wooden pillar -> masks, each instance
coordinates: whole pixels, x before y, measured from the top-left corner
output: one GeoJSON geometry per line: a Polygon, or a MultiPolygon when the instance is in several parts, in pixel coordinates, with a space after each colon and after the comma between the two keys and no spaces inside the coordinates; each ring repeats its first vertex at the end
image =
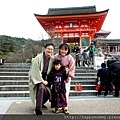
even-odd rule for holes
{"type": "Polygon", "coordinates": [[[61,32],[61,44],[63,44],[64,38],[63,39],[63,34],[61,32]]]}
{"type": "Polygon", "coordinates": [[[115,48],[115,52],[119,51],[118,50],[116,45],[115,48]]]}
{"type": "Polygon", "coordinates": [[[110,52],[110,46],[108,46],[108,52],[110,52]]]}
{"type": "Polygon", "coordinates": [[[79,46],[82,50],[82,36],[81,38],[82,35],[80,31],[79,36],[79,46]]]}
{"type": "Polygon", "coordinates": [[[54,37],[52,37],[52,42],[54,45],[54,37]]]}
{"type": "Polygon", "coordinates": [[[89,37],[89,46],[91,43],[91,34],[89,37]]]}
{"type": "Polygon", "coordinates": [[[81,35],[79,38],[79,44],[80,48],[82,48],[82,44],[81,35]]]}

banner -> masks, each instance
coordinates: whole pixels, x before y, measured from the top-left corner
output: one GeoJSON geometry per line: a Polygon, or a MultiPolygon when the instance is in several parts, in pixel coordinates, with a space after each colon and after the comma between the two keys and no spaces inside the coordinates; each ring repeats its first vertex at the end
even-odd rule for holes
{"type": "Polygon", "coordinates": [[[99,57],[95,56],[94,59],[94,69],[99,70],[97,69],[101,68],[101,64],[104,63],[104,57],[99,57]]]}

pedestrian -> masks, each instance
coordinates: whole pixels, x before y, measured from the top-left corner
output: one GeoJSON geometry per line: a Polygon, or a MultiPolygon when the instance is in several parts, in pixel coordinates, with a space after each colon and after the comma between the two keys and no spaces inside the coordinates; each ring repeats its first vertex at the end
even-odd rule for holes
{"type": "Polygon", "coordinates": [[[2,58],[2,65],[4,65],[5,60],[6,59],[2,58]]]}
{"type": "Polygon", "coordinates": [[[52,98],[51,99],[51,107],[52,109],[53,107],[52,112],[56,113],[60,113],[61,111],[61,107],[62,109],[65,114],[69,114],[69,112],[67,108],[66,110],[67,105],[66,96],[66,92],[65,81],[67,80],[68,76],[68,72],[65,68],[65,67],[61,65],[61,61],[56,59],[53,63],[53,67],[51,71],[48,75],[47,79],[48,83],[48,85],[51,89],[52,98]],[[52,89],[51,87],[52,85],[52,89]]]}
{"type": "Polygon", "coordinates": [[[31,100],[32,100],[34,104],[36,99],[36,101],[35,114],[38,115],[43,115],[42,108],[47,108],[44,104],[47,102],[50,96],[50,91],[47,86],[48,82],[46,81],[47,73],[48,75],[50,71],[51,71],[54,59],[52,55],[54,50],[54,45],[52,43],[48,43],[45,45],[45,49],[44,52],[41,53],[35,57],[34,61],[31,66],[29,73],[29,84],[30,94],[31,100]]]}
{"type": "Polygon", "coordinates": [[[103,53],[101,48],[99,47],[97,50],[97,56],[100,57],[105,57],[105,55],[103,53]]]}
{"type": "Polygon", "coordinates": [[[82,53],[83,62],[83,66],[87,66],[86,65],[89,67],[88,60],[89,56],[88,58],[87,50],[84,50],[82,53]]]}
{"type": "Polygon", "coordinates": [[[81,50],[79,46],[78,47],[78,43],[77,42],[74,46],[74,49],[73,47],[72,52],[76,53],[76,54],[81,52],[81,50]]]}
{"type": "Polygon", "coordinates": [[[107,64],[103,63],[102,62],[101,67],[98,71],[97,74],[97,79],[100,85],[100,88],[98,90],[97,96],[101,95],[101,91],[104,89],[105,89],[104,96],[107,96],[108,94],[108,92],[111,82],[109,78],[109,71],[106,67],[106,65],[107,64]]]}
{"type": "Polygon", "coordinates": [[[35,58],[35,56],[34,54],[31,60],[31,63],[33,63],[35,58]]]}
{"type": "Polygon", "coordinates": [[[76,53],[76,57],[75,60],[76,68],[77,66],[80,67],[81,62],[80,57],[80,53],[76,53]]]}
{"type": "Polygon", "coordinates": [[[115,97],[119,97],[120,83],[120,61],[118,60],[108,60],[107,63],[108,70],[110,71],[112,78],[113,76],[113,81],[115,88],[115,97]]]}
{"type": "Polygon", "coordinates": [[[59,53],[58,53],[54,55],[54,59],[56,59],[60,60],[62,65],[65,66],[66,70],[67,68],[69,73],[67,74],[69,74],[68,77],[68,78],[65,83],[66,87],[66,95],[67,103],[68,105],[68,100],[70,88],[71,79],[74,78],[75,72],[75,62],[74,58],[70,55],[70,49],[68,45],[69,44],[64,43],[60,45],[59,48],[59,53]]]}
{"type": "Polygon", "coordinates": [[[89,51],[89,65],[92,67],[94,67],[94,58],[96,50],[96,48],[93,42],[91,42],[90,46],[85,50],[89,51]]]}

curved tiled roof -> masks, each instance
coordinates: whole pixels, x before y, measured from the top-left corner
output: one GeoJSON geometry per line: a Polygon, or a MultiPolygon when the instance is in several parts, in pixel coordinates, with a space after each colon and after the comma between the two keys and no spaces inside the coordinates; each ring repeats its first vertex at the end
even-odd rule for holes
{"type": "Polygon", "coordinates": [[[111,44],[109,43],[118,44],[119,43],[120,45],[120,39],[96,39],[101,43],[108,43],[111,44]]]}
{"type": "Polygon", "coordinates": [[[108,31],[101,30],[97,32],[95,33],[97,34],[110,34],[112,32],[108,31]]]}
{"type": "Polygon", "coordinates": [[[86,6],[82,7],[75,7],[61,8],[49,8],[47,15],[64,15],[77,14],[90,13],[95,13],[96,11],[96,7],[94,6],[86,6]]]}

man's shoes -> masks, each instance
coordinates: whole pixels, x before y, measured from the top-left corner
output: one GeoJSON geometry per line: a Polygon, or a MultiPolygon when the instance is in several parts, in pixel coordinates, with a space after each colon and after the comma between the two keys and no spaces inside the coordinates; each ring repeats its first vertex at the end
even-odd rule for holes
{"type": "Polygon", "coordinates": [[[48,108],[44,105],[42,105],[42,108],[46,108],[46,109],[48,108]]]}
{"type": "Polygon", "coordinates": [[[35,109],[34,113],[37,115],[44,115],[42,111],[38,109],[35,109]]]}

